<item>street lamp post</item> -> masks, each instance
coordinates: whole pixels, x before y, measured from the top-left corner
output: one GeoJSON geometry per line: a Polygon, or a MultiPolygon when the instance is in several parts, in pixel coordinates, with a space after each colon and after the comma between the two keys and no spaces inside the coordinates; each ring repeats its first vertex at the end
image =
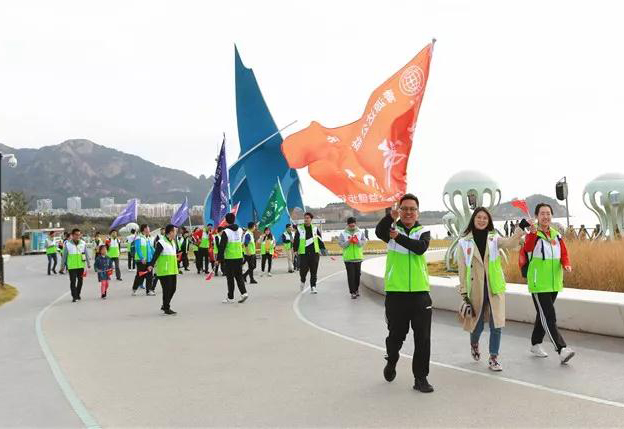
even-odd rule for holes
{"type": "Polygon", "coordinates": [[[4,154],[0,152],[0,287],[4,287],[4,261],[3,252],[4,246],[3,237],[4,217],[3,213],[2,190],[2,184],[1,180],[2,174],[2,162],[6,157],[9,167],[15,168],[17,164],[17,160],[14,154],[4,154]]]}

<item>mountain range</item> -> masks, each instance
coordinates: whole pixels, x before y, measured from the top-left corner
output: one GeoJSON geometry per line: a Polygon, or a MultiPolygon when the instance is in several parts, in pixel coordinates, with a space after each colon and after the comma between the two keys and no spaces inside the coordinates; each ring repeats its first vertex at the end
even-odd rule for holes
{"type": "Polygon", "coordinates": [[[198,178],[181,170],[162,167],[136,156],[103,146],[86,139],[73,139],[56,145],[46,146],[37,149],[29,148],[17,149],[0,144],[0,152],[16,154],[18,162],[17,168],[8,168],[6,164],[2,167],[2,191],[24,191],[31,200],[30,207],[34,208],[36,199],[45,198],[52,199],[54,208],[66,208],[66,197],[75,196],[82,197],[82,208],[99,207],[99,199],[105,197],[114,197],[116,203],[124,203],[131,198],[138,198],[145,203],[165,202],[178,203],[188,196],[190,206],[202,204],[213,183],[213,178],[202,175],[198,178]]]}

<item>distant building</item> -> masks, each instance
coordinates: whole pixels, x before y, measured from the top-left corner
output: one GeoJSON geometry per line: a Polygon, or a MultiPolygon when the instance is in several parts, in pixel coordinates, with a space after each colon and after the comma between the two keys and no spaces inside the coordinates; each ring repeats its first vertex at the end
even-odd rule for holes
{"type": "MultiPolygon", "coordinates": [[[[128,204],[135,199],[133,197],[133,199],[129,199],[127,200],[127,204],[128,204]]],[[[140,199],[136,199],[137,200],[137,204],[141,204],[141,200],[140,199]]]]}
{"type": "Polygon", "coordinates": [[[103,209],[108,207],[114,205],[114,198],[110,197],[106,197],[104,198],[100,198],[100,208],[103,209]]]}
{"type": "Polygon", "coordinates": [[[67,198],[67,210],[70,211],[77,211],[81,210],[81,198],[76,196],[72,197],[67,198]]]}
{"type": "Polygon", "coordinates": [[[36,202],[36,211],[39,212],[44,212],[51,211],[53,207],[51,199],[38,199],[36,202]]]}

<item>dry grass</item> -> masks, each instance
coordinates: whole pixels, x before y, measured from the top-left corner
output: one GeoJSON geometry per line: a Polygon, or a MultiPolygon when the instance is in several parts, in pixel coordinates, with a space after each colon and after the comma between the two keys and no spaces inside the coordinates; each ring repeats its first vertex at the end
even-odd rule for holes
{"type": "Polygon", "coordinates": [[[14,299],[18,294],[18,290],[12,286],[6,284],[5,283],[4,288],[0,286],[0,306],[14,299]]]}
{"type": "MultiPolygon", "coordinates": [[[[5,244],[4,253],[7,254],[14,256],[21,255],[22,253],[22,244],[21,239],[16,239],[12,240],[8,240],[5,244]]],[[[26,240],[26,245],[28,245],[29,241],[30,240],[26,240]]]]}
{"type": "Polygon", "coordinates": [[[447,271],[445,261],[438,261],[436,262],[431,262],[427,264],[429,276],[449,277],[452,276],[457,276],[457,272],[451,272],[447,271]]]}
{"type": "MultiPolygon", "coordinates": [[[[606,241],[571,240],[566,242],[573,269],[572,273],[564,273],[564,287],[619,292],[624,292],[624,240],[606,241]]],[[[507,282],[525,284],[526,280],[521,276],[518,264],[518,251],[509,253],[509,262],[503,265],[507,282]]]]}

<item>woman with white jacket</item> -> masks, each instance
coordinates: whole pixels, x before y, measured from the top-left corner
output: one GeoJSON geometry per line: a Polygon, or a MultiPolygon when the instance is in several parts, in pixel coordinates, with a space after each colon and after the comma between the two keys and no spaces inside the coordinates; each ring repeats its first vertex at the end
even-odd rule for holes
{"type": "Polygon", "coordinates": [[[471,307],[471,311],[463,318],[463,328],[470,333],[471,357],[476,361],[480,361],[479,339],[484,327],[485,320],[487,320],[490,328],[489,347],[490,356],[488,366],[492,371],[502,371],[502,366],[498,360],[502,331],[505,324],[505,280],[501,265],[500,249],[511,249],[519,247],[520,240],[524,232],[521,228],[517,228],[514,234],[508,238],[496,235],[491,214],[484,207],[478,207],[474,211],[463,236],[459,241],[457,252],[458,269],[460,282],[459,291],[467,305],[471,307]]]}

